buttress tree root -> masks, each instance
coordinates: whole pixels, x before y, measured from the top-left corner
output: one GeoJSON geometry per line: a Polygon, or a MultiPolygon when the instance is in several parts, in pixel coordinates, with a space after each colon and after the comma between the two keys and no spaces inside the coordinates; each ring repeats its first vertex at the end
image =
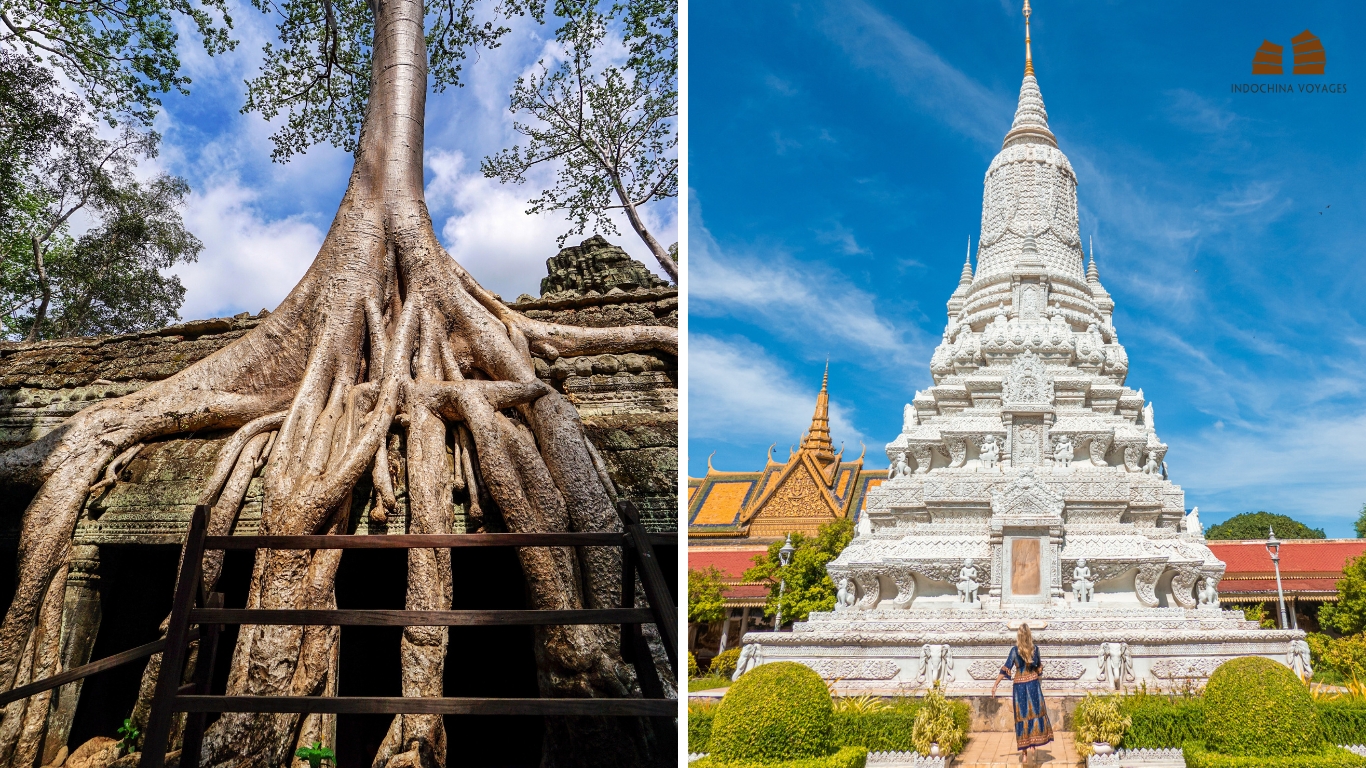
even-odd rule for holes
{"type": "MultiPolygon", "coordinates": [[[[104,487],[141,442],[197,431],[232,429],[200,500],[212,506],[212,532],[229,532],[253,474],[263,470],[262,534],[344,533],[354,487],[367,471],[373,478],[377,519],[395,508],[391,451],[404,446],[411,532],[450,532],[455,489],[492,500],[510,532],[620,530],[609,489],[573,406],[535,377],[533,359],[653,349],[677,353],[677,331],[661,327],[579,328],[536,321],[509,310],[450,257],[436,239],[423,197],[421,172],[426,69],[421,2],[396,0],[377,6],[371,94],[349,185],[327,237],[310,269],[274,313],[239,340],[177,374],[125,397],[90,407],[35,443],[0,454],[0,480],[40,487],[22,518],[15,597],[0,626],[0,691],[57,673],[63,587],[76,519],[91,489],[104,487]]],[[[336,691],[338,631],[335,627],[243,626],[232,659],[229,692],[250,695],[324,695],[336,691]]],[[[542,696],[611,697],[639,695],[634,670],[619,657],[616,627],[572,626],[538,629],[535,657],[542,696]]],[[[524,548],[518,551],[534,609],[613,607],[620,598],[620,552],[612,548],[524,548]]],[[[320,716],[228,714],[214,722],[205,737],[203,766],[276,768],[290,764],[296,744],[311,742],[325,726],[320,716]]],[[[671,763],[644,719],[576,718],[573,725],[547,720],[546,765],[640,766],[671,763]]],[[[334,582],[341,551],[259,551],[255,562],[248,606],[270,609],[335,608],[334,582]]],[[[438,716],[397,716],[373,764],[378,768],[445,766],[448,745],[438,716]]],[[[403,696],[441,696],[447,630],[410,626],[401,639],[403,696]]],[[[46,695],[10,704],[0,722],[0,765],[34,765],[49,710],[46,695]]],[[[420,611],[450,608],[453,593],[449,550],[412,550],[409,555],[406,606],[420,611]]],[[[204,582],[212,587],[221,571],[222,552],[206,556],[204,582]]]]}

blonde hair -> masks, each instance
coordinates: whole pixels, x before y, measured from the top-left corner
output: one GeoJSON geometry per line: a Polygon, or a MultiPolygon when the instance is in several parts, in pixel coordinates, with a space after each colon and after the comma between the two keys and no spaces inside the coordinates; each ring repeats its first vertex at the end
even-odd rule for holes
{"type": "Polygon", "coordinates": [[[1035,646],[1031,630],[1027,624],[1022,623],[1017,632],[1017,641],[1016,646],[1022,659],[1026,665],[1032,662],[1035,646]]]}

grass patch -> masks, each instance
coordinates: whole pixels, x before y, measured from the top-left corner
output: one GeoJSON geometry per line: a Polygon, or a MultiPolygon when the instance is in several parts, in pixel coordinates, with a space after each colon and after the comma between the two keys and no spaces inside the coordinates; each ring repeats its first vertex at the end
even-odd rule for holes
{"type": "Polygon", "coordinates": [[[732,681],[728,677],[718,676],[708,676],[688,680],[688,692],[694,692],[729,687],[732,681]]]}

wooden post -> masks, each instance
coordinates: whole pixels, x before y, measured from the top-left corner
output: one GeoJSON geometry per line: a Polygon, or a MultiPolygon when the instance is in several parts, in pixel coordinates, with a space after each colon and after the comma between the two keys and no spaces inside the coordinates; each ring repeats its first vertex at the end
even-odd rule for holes
{"type": "Polygon", "coordinates": [[[638,511],[630,500],[619,500],[617,507],[638,562],[638,566],[642,583],[673,670],[676,676],[678,671],[676,640],[677,611],[675,602],[668,589],[668,585],[649,539],[648,532],[640,522],[638,511]]]}
{"type": "Polygon", "coordinates": [[[189,615],[199,591],[204,541],[210,509],[208,505],[195,505],[182,554],[182,560],[167,631],[167,639],[152,704],[139,768],[164,768],[174,709],[174,701],[181,681],[188,648],[189,615]]]}
{"type": "MultiPolygon", "coordinates": [[[[194,684],[195,692],[200,695],[207,695],[211,693],[211,687],[221,624],[206,624],[201,627],[198,659],[196,664],[194,684]]],[[[207,713],[197,712],[188,714],[183,737],[180,765],[198,768],[207,713]]],[[[223,592],[214,592],[206,599],[206,608],[222,608],[224,603],[223,592]]]]}

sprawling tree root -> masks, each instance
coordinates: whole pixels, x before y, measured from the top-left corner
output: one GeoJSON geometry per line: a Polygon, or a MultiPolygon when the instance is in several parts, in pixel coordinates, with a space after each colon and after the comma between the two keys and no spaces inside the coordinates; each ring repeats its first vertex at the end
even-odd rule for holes
{"type": "MultiPolygon", "coordinates": [[[[427,81],[420,1],[378,3],[372,93],[350,184],[326,239],[311,268],[276,311],[246,336],[180,373],[126,397],[91,407],[32,445],[0,455],[0,479],[42,485],[22,519],[16,595],[0,627],[0,691],[56,671],[62,585],[77,515],[103,470],[143,441],[200,430],[241,428],[225,446],[200,501],[215,504],[209,527],[217,534],[230,531],[250,478],[264,460],[262,534],[344,532],[355,483],[369,470],[375,480],[377,517],[394,509],[389,437],[404,430],[411,532],[450,532],[455,488],[467,491],[474,505],[484,491],[510,531],[618,530],[610,496],[572,404],[535,378],[532,358],[677,348],[674,328],[576,328],[535,321],[509,310],[449,257],[434,235],[421,190],[422,119],[427,81]]],[[[229,691],[255,695],[323,695],[336,690],[338,628],[249,626],[241,630],[232,663],[229,691]]],[[[544,627],[537,632],[538,679],[543,696],[628,696],[637,691],[633,669],[620,659],[615,627],[544,627]]],[[[526,548],[519,551],[534,608],[614,606],[620,593],[620,552],[614,548],[526,548]]],[[[272,768],[290,764],[295,746],[333,729],[329,718],[228,713],[205,736],[203,765],[272,768]]],[[[547,730],[547,765],[635,766],[670,763],[640,720],[576,718],[573,727],[554,721],[547,730]]],[[[268,609],[335,607],[334,581],[341,551],[259,551],[248,605],[268,609]]],[[[374,762],[376,768],[445,765],[447,744],[439,716],[398,716],[374,762]]],[[[447,630],[409,627],[401,642],[404,696],[441,696],[447,630]]],[[[0,722],[0,765],[33,765],[47,711],[46,696],[9,706],[0,722]]],[[[449,608],[452,596],[450,550],[412,550],[406,606],[421,610],[449,608]]],[[[214,585],[223,566],[221,552],[205,557],[205,584],[214,585]]]]}

